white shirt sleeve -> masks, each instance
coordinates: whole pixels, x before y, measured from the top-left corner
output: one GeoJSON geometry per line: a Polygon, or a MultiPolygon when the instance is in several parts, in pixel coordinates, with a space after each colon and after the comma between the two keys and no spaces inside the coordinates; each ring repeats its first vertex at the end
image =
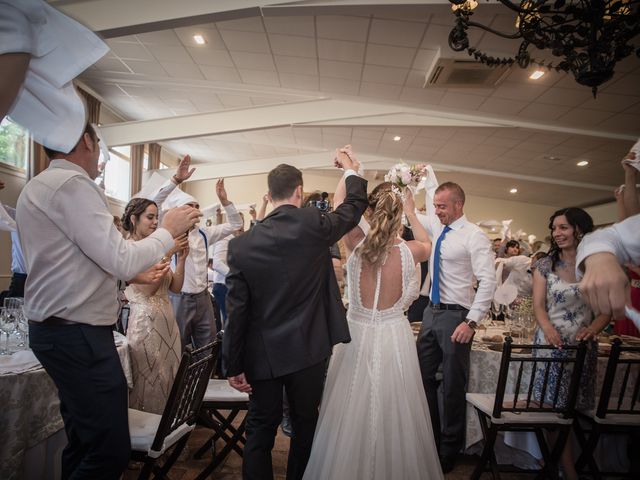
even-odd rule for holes
{"type": "Polygon", "coordinates": [[[636,265],[640,264],[640,214],[637,214],[609,227],[604,228],[591,233],[585,236],[578,247],[576,262],[576,273],[579,279],[583,273],[583,262],[587,257],[596,253],[602,253],[606,252],[615,254],[621,264],[632,263],[636,265]]]}
{"type": "Polygon", "coordinates": [[[229,268],[227,264],[228,241],[225,239],[215,242],[213,249],[213,254],[212,258],[213,262],[213,267],[214,271],[225,277],[226,277],[229,272],[229,268]]]}
{"type": "Polygon", "coordinates": [[[15,209],[11,207],[4,205],[0,203],[0,231],[5,231],[12,232],[17,231],[17,228],[15,220],[15,209]]]}
{"type": "Polygon", "coordinates": [[[105,208],[104,201],[89,178],[82,176],[74,176],[64,183],[52,197],[49,218],[65,232],[68,238],[80,248],[84,254],[108,273],[119,279],[128,280],[150,267],[175,245],[171,234],[165,229],[159,228],[148,237],[140,241],[132,242],[125,240],[113,224],[113,217],[105,208]],[[84,208],[77,208],[80,204],[84,208]]]}
{"type": "Polygon", "coordinates": [[[478,281],[479,285],[474,298],[473,303],[467,316],[468,320],[478,322],[482,320],[488,311],[492,302],[496,287],[496,276],[493,257],[491,248],[491,244],[487,236],[482,231],[477,231],[469,237],[469,247],[472,269],[474,275],[478,281]]]}
{"type": "Polygon", "coordinates": [[[159,218],[162,217],[162,205],[168,197],[175,189],[178,186],[171,180],[167,180],[157,191],[150,195],[149,199],[155,202],[158,208],[159,214],[159,218]]]}
{"type": "Polygon", "coordinates": [[[243,220],[233,203],[232,203],[225,207],[224,207],[227,217],[228,222],[223,224],[206,227],[203,229],[207,235],[209,243],[211,244],[231,234],[243,226],[243,220]]]}

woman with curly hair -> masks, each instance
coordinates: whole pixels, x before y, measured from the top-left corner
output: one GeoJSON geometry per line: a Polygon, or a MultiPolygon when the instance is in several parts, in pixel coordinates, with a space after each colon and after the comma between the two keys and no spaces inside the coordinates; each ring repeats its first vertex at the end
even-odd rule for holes
{"type": "MultiPolygon", "coordinates": [[[[610,317],[602,315],[595,318],[581,294],[575,272],[575,266],[577,247],[584,235],[594,230],[593,220],[587,212],[579,208],[571,207],[556,211],[550,218],[549,227],[551,231],[551,247],[548,255],[536,263],[533,281],[533,307],[538,326],[533,343],[552,345],[558,348],[553,355],[559,357],[567,355],[561,346],[574,344],[582,340],[589,340],[587,353],[580,384],[578,399],[578,409],[589,409],[594,407],[597,358],[597,350],[596,335],[609,323],[610,317]]],[[[551,369],[547,381],[543,367],[537,370],[534,382],[534,399],[549,404],[554,404],[556,389],[559,389],[558,405],[564,405],[567,400],[571,371],[557,363],[551,369]],[[546,388],[543,399],[542,390],[546,384],[546,388]]],[[[578,478],[574,465],[571,442],[567,442],[562,458],[562,466],[566,478],[570,480],[578,478]]]]}
{"type": "MultiPolygon", "coordinates": [[[[160,261],[167,263],[165,273],[150,284],[130,284],[124,292],[130,306],[130,312],[127,332],[132,362],[133,388],[130,394],[129,404],[131,408],[162,415],[180,361],[181,347],[179,329],[168,296],[168,290],[179,293],[183,284],[185,260],[188,254],[188,242],[185,234],[176,241],[176,247],[160,261]],[[176,267],[173,273],[168,267],[168,259],[176,252],[176,267]]],[[[158,226],[158,208],[154,201],[142,198],[134,198],[128,204],[122,217],[122,229],[127,234],[130,241],[138,241],[150,235],[158,226]]]]}
{"type": "MultiPolygon", "coordinates": [[[[347,315],[352,342],[338,345],[334,350],[329,367],[310,459],[303,478],[307,480],[330,479],[443,479],[433,433],[428,406],[421,378],[414,337],[404,312],[419,294],[419,278],[416,274],[416,264],[429,258],[431,243],[425,230],[416,217],[413,196],[409,190],[400,191],[395,185],[384,183],[375,188],[369,197],[369,207],[359,225],[343,238],[348,251],[347,274],[350,304],[347,315]],[[400,238],[403,213],[412,227],[415,240],[406,242],[400,238]]],[[[335,204],[339,205],[344,197],[344,180],[340,181],[334,197],[335,204]]]]}

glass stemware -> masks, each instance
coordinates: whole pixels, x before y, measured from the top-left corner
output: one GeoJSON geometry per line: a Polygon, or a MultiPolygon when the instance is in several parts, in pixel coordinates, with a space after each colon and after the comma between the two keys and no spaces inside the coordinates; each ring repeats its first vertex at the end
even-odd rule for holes
{"type": "Polygon", "coordinates": [[[9,349],[9,340],[10,334],[14,332],[16,328],[16,315],[13,314],[11,310],[6,308],[2,308],[0,312],[0,329],[6,336],[5,343],[5,347],[1,352],[0,350],[0,355],[10,355],[11,353],[9,349]]]}

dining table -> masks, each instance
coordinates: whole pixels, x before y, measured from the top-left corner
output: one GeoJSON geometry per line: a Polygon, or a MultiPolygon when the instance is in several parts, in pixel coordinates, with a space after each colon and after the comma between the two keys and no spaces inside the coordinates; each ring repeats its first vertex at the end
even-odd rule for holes
{"type": "MultiPolygon", "coordinates": [[[[23,348],[10,355],[0,356],[0,479],[5,480],[55,480],[59,478],[60,466],[60,454],[66,443],[63,421],[60,412],[60,404],[57,389],[52,380],[28,348],[23,348]]],[[[114,339],[126,379],[130,388],[133,386],[131,364],[127,339],[124,335],[114,331],[114,339]]]]}

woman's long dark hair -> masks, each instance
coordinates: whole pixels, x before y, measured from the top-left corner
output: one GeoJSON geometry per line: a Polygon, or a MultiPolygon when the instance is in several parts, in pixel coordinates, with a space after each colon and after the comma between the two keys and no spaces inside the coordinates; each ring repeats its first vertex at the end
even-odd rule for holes
{"type": "Polygon", "coordinates": [[[592,217],[583,209],[576,207],[570,207],[556,211],[550,218],[549,223],[549,228],[551,232],[551,245],[549,253],[552,263],[552,270],[555,270],[556,265],[560,258],[561,250],[556,243],[553,237],[553,223],[556,218],[563,215],[566,217],[567,221],[574,229],[574,237],[577,241],[579,243],[582,238],[582,236],[593,231],[594,225],[592,217]]]}
{"type": "Polygon", "coordinates": [[[131,216],[138,218],[141,216],[150,205],[155,205],[157,209],[157,204],[153,201],[145,198],[134,198],[129,201],[126,207],[121,219],[122,223],[122,228],[131,235],[134,231],[134,226],[131,220],[131,216]]]}

